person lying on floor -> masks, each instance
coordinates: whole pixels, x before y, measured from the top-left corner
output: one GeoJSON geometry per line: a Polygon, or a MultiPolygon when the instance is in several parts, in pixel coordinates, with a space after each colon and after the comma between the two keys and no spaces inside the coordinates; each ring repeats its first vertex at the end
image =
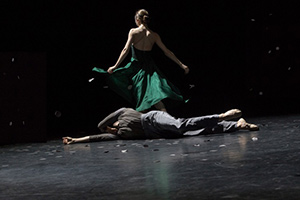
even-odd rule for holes
{"type": "Polygon", "coordinates": [[[239,130],[245,130],[256,131],[260,129],[257,125],[248,123],[242,118],[237,121],[228,121],[230,120],[241,117],[242,113],[240,109],[232,109],[224,113],[190,118],[176,118],[163,111],[151,111],[147,113],[142,113],[130,108],[121,108],[109,115],[98,124],[101,134],[88,136],[77,138],[67,137],[63,137],[63,144],[71,144],[81,142],[90,142],[110,140],[131,139],[129,140],[140,139],[179,138],[189,136],[193,136],[216,133],[227,133],[239,130]]]}

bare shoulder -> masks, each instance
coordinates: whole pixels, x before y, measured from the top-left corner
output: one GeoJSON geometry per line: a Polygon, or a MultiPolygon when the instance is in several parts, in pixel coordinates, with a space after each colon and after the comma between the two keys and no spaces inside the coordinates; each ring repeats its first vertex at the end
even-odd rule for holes
{"type": "Polygon", "coordinates": [[[155,41],[160,38],[159,34],[153,31],[151,31],[152,36],[155,40],[155,41]]]}
{"type": "Polygon", "coordinates": [[[131,28],[129,32],[129,33],[134,34],[138,33],[139,31],[139,29],[137,28],[131,28]]]}
{"type": "Polygon", "coordinates": [[[154,32],[153,36],[155,40],[155,42],[160,42],[161,40],[160,35],[158,33],[154,32]]]}
{"type": "Polygon", "coordinates": [[[131,31],[135,31],[139,28],[131,28],[130,31],[133,32],[131,31]]]}
{"type": "Polygon", "coordinates": [[[129,31],[128,36],[133,36],[135,32],[135,29],[133,28],[132,27],[129,31]]]}

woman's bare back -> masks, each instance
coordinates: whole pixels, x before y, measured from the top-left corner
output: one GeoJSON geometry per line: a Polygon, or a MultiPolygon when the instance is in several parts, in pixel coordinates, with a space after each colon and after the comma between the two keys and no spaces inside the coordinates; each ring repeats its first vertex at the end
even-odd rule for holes
{"type": "Polygon", "coordinates": [[[151,51],[153,47],[154,44],[158,44],[157,45],[164,53],[164,54],[175,62],[183,69],[184,69],[186,75],[189,71],[189,68],[178,60],[178,58],[165,46],[161,40],[160,36],[156,33],[150,30],[147,26],[148,25],[141,24],[138,28],[134,28],[130,30],[127,41],[115,65],[111,67],[106,71],[111,74],[117,68],[127,55],[129,52],[131,44],[132,45],[137,49],[143,51],[151,51]]]}
{"type": "Polygon", "coordinates": [[[143,26],[140,26],[140,27],[132,29],[132,43],[135,48],[142,51],[151,51],[154,44],[155,44],[156,39],[156,33],[147,28],[143,26]]]}

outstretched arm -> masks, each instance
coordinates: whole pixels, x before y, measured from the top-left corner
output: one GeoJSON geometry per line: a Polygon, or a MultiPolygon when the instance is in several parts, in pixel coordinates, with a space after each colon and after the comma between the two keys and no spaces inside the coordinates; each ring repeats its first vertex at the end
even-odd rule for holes
{"type": "Polygon", "coordinates": [[[174,53],[169,50],[164,44],[161,39],[159,35],[156,32],[155,37],[155,41],[157,45],[161,48],[165,55],[178,64],[185,72],[185,74],[188,74],[189,72],[189,68],[185,65],[176,57],[174,53]]]}
{"type": "Polygon", "coordinates": [[[79,138],[65,137],[61,138],[63,139],[63,143],[66,144],[82,143],[91,142],[101,141],[116,140],[121,139],[118,136],[110,133],[102,133],[104,134],[94,135],[81,137],[79,138]]]}
{"type": "Polygon", "coordinates": [[[130,47],[132,43],[132,28],[129,32],[127,41],[125,45],[125,46],[121,52],[119,57],[115,65],[111,67],[110,66],[108,70],[106,71],[111,74],[115,70],[126,57],[128,54],[130,50],[130,47]]]}
{"type": "Polygon", "coordinates": [[[63,137],[62,139],[64,144],[72,144],[82,142],[89,142],[89,136],[86,136],[78,138],[67,137],[63,137]]]}

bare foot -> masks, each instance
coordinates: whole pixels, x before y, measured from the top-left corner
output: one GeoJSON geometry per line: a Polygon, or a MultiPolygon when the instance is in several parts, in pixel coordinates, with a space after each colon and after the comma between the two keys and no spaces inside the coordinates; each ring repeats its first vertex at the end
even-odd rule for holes
{"type": "Polygon", "coordinates": [[[257,131],[259,130],[259,127],[257,125],[248,123],[242,118],[238,120],[237,123],[237,127],[242,130],[257,131]]]}
{"type": "Polygon", "coordinates": [[[232,109],[228,111],[219,115],[221,121],[224,120],[229,120],[241,117],[242,115],[242,111],[238,109],[232,109]]]}
{"type": "Polygon", "coordinates": [[[154,105],[155,108],[161,111],[167,112],[167,111],[163,102],[161,101],[157,103],[154,105]]]}

